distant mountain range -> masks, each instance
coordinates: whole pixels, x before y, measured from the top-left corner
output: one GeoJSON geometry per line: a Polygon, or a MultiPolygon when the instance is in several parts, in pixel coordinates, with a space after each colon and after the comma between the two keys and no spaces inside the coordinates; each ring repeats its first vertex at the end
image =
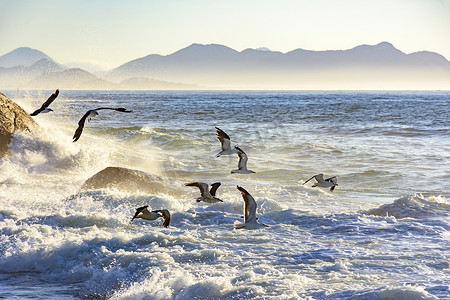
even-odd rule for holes
{"type": "MultiPolygon", "coordinates": [[[[52,89],[56,88],[65,89],[153,89],[161,90],[168,89],[199,89],[200,87],[196,85],[162,81],[157,79],[135,76],[126,77],[121,80],[110,81],[106,79],[79,68],[70,68],[56,62],[41,51],[25,47],[20,47],[4,55],[0,56],[0,90],[5,89],[52,89]]],[[[111,72],[101,72],[108,74],[111,72]]]]}
{"type": "Polygon", "coordinates": [[[37,50],[22,47],[0,57],[0,89],[30,88],[35,89],[205,89],[393,89],[450,89],[450,62],[440,54],[424,51],[406,54],[395,48],[391,43],[383,42],[376,45],[362,45],[348,50],[326,51],[314,51],[298,49],[285,53],[270,50],[266,48],[248,49],[240,52],[222,45],[213,44],[209,45],[193,44],[172,54],[164,56],[153,54],[133,60],[98,76],[81,69],[69,68],[57,63],[47,55],[37,50]]]}

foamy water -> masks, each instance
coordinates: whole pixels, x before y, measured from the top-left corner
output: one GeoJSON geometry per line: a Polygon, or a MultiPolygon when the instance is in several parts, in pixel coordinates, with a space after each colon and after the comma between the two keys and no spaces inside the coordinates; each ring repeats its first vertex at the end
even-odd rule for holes
{"type": "MultiPolygon", "coordinates": [[[[0,297],[14,298],[214,299],[448,299],[450,291],[449,244],[450,138],[450,94],[446,92],[369,92],[164,92],[62,91],[52,106],[55,112],[35,117],[40,126],[39,132],[16,134],[10,143],[11,155],[0,162],[0,297]],[[85,180],[108,166],[132,168],[162,177],[168,186],[156,193],[128,192],[116,189],[79,190],[85,180]],[[240,175],[230,173],[237,165],[237,156],[214,157],[220,149],[213,126],[218,126],[230,135],[233,145],[239,145],[249,156],[248,166],[256,174],[240,175]],[[233,223],[243,215],[243,200],[235,185],[244,186],[257,200],[259,221],[271,227],[257,230],[233,231],[233,223]],[[222,182],[217,195],[225,202],[212,204],[194,202],[199,191],[183,184],[190,181],[222,182]],[[163,228],[160,221],[131,220],[136,208],[143,205],[171,210],[172,220],[170,228],[163,228]],[[105,111],[87,124],[79,142],[72,143],[72,136],[82,115],[89,109],[103,106],[126,107],[132,114],[105,111]],[[334,192],[301,184],[316,173],[338,176],[339,185],[334,192]]],[[[51,94],[47,91],[11,92],[4,93],[30,112],[51,94]]]]}

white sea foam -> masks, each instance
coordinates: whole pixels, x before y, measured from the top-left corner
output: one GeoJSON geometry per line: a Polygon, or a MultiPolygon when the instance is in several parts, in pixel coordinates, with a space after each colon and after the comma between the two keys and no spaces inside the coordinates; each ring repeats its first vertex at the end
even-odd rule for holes
{"type": "Polygon", "coordinates": [[[450,214],[450,206],[444,198],[440,196],[438,197],[432,197],[425,199],[421,194],[415,194],[402,197],[396,200],[391,204],[385,204],[378,208],[371,209],[363,213],[381,216],[393,216],[397,218],[421,218],[433,216],[445,216],[450,214]]]}
{"type": "Polygon", "coordinates": [[[419,286],[403,286],[399,287],[386,287],[378,289],[373,291],[365,292],[355,295],[349,298],[352,299],[385,300],[393,299],[416,300],[434,300],[439,298],[428,293],[423,287],[419,286]]]}
{"type": "MultiPolygon", "coordinates": [[[[89,124],[79,141],[72,144],[71,137],[80,116],[73,116],[72,110],[85,111],[98,100],[113,105],[102,92],[74,92],[80,100],[56,100],[57,112],[38,117],[40,132],[15,134],[10,145],[12,155],[0,160],[0,297],[44,298],[87,297],[126,299],[432,299],[448,297],[449,225],[448,186],[442,165],[447,141],[440,136],[432,141],[438,149],[429,152],[430,137],[416,136],[407,141],[400,136],[394,141],[375,130],[376,137],[366,138],[367,132],[359,133],[353,129],[371,130],[369,124],[354,124],[370,117],[370,104],[363,99],[345,109],[348,99],[334,98],[351,116],[323,107],[308,99],[296,102],[300,94],[288,94],[281,103],[270,104],[263,92],[245,103],[238,94],[219,94],[219,100],[212,101],[208,94],[185,94],[181,106],[176,97],[160,105],[169,105],[154,115],[144,100],[148,92],[136,95],[137,102],[124,103],[138,115],[105,115],[89,124]],[[161,189],[153,193],[124,191],[119,188],[79,190],[84,181],[108,166],[125,167],[160,176],[164,182],[161,189]],[[231,175],[229,171],[237,166],[237,156],[215,158],[219,145],[213,128],[220,123],[249,154],[249,164],[257,173],[247,176],[231,175]],[[258,203],[257,218],[271,227],[260,230],[234,232],[233,223],[242,219],[244,202],[235,185],[245,186],[258,203]],[[225,202],[212,204],[195,202],[198,192],[182,184],[193,181],[222,182],[217,194],[225,202]],[[152,209],[169,209],[172,215],[170,228],[163,228],[161,219],[150,221],[138,219],[130,222],[136,208],[147,204],[152,209]],[[333,191],[302,185],[302,181],[319,172],[338,176],[340,185],[333,191]],[[413,156],[407,159],[395,152],[400,150],[413,156]],[[207,108],[211,114],[190,114],[207,108]],[[232,104],[225,113],[224,102],[232,104]],[[273,115],[279,115],[282,121],[275,121],[273,115]],[[318,127],[318,117],[325,123],[318,127]],[[293,112],[286,116],[284,109],[293,112]]],[[[381,117],[393,111],[377,106],[381,117]]],[[[22,102],[27,103],[36,99],[29,95],[22,102]]],[[[396,122],[393,117],[384,122],[396,122]]],[[[358,97],[351,93],[345,97],[358,97]]]]}

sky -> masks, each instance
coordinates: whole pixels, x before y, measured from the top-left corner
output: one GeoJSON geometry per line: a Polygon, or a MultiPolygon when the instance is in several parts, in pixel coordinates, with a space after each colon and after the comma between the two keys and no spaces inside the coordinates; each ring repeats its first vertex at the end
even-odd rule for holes
{"type": "Polygon", "coordinates": [[[105,69],[112,69],[131,60],[151,54],[168,55],[194,43],[207,44],[222,44],[239,51],[249,48],[266,47],[274,51],[288,52],[300,48],[310,50],[344,50],[363,44],[375,45],[383,41],[389,42],[403,52],[408,53],[425,50],[440,53],[450,60],[450,0],[232,0],[37,0],[0,0],[0,56],[22,46],[40,50],[62,64],[84,63],[93,64],[105,69]]]}

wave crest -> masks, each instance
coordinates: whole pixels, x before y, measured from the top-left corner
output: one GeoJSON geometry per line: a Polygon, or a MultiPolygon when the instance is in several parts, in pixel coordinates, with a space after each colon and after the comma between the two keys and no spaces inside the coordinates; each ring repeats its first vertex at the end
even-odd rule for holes
{"type": "Polygon", "coordinates": [[[383,216],[392,216],[396,218],[420,218],[436,216],[445,216],[449,214],[450,210],[450,206],[443,197],[439,196],[426,199],[420,194],[412,194],[399,198],[392,203],[383,205],[377,208],[367,210],[362,212],[363,213],[368,215],[383,216]]]}

